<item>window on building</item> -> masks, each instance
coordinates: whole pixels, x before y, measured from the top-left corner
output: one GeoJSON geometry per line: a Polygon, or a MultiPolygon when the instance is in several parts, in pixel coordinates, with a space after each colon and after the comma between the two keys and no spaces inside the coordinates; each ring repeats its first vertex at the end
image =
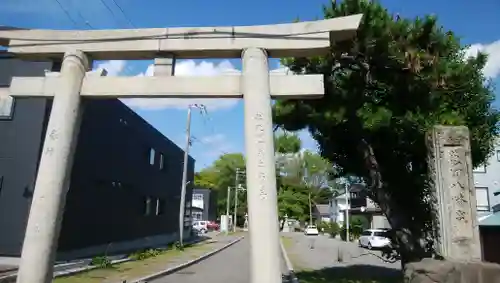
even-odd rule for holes
{"type": "Polygon", "coordinates": [[[192,219],[196,221],[197,220],[202,220],[203,216],[203,213],[198,211],[194,211],[190,214],[192,214],[192,219]]]}
{"type": "Polygon", "coordinates": [[[486,173],[486,167],[485,165],[481,165],[477,167],[472,171],[475,173],[486,173]]]}
{"type": "Polygon", "coordinates": [[[0,120],[5,119],[11,119],[12,117],[14,106],[14,98],[10,96],[2,96],[4,95],[0,96],[0,120]]]}
{"type": "Polygon", "coordinates": [[[155,151],[152,147],[150,150],[149,157],[149,161],[150,165],[154,165],[155,163],[155,151]]]}
{"type": "Polygon", "coordinates": [[[162,170],[164,169],[164,156],[161,152],[159,155],[160,156],[159,165],[159,169],[162,170]]]}
{"type": "Polygon", "coordinates": [[[477,187],[475,188],[476,192],[476,197],[477,207],[477,211],[490,211],[489,194],[489,192],[488,187],[477,187]]]}
{"type": "Polygon", "coordinates": [[[499,161],[500,163],[500,150],[497,150],[496,153],[497,161],[499,161]]]}
{"type": "Polygon", "coordinates": [[[149,197],[146,197],[144,201],[144,215],[146,216],[151,215],[152,201],[153,200],[149,197]]]}
{"type": "Polygon", "coordinates": [[[157,198],[156,203],[156,215],[163,215],[165,213],[166,207],[166,200],[162,198],[157,198]]]}
{"type": "Polygon", "coordinates": [[[203,200],[203,194],[193,194],[192,199],[193,200],[203,200]]]}
{"type": "Polygon", "coordinates": [[[160,215],[160,214],[161,210],[160,212],[161,201],[158,197],[156,200],[155,213],[155,215],[160,215]]]}
{"type": "Polygon", "coordinates": [[[126,120],[122,118],[119,119],[120,123],[121,123],[125,125],[127,125],[128,124],[126,120]]]}

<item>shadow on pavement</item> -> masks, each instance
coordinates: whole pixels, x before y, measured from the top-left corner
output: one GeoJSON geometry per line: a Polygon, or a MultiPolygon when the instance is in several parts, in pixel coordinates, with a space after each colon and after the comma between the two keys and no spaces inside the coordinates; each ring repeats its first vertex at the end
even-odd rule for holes
{"type": "Polygon", "coordinates": [[[367,265],[350,265],[346,266],[330,267],[317,270],[297,271],[296,275],[301,283],[324,283],[328,282],[335,283],[403,283],[403,273],[399,270],[379,266],[367,265]]]}

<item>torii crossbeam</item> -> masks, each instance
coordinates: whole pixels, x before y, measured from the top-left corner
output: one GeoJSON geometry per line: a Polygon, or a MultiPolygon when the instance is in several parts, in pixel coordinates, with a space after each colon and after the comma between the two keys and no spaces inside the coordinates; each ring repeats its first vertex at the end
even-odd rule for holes
{"type": "Polygon", "coordinates": [[[281,283],[281,267],[277,209],[277,197],[271,109],[271,98],[315,98],[324,94],[323,76],[319,75],[269,75],[268,57],[295,57],[323,55],[328,53],[332,42],[353,38],[363,15],[355,15],[326,20],[262,26],[229,27],[176,28],[82,31],[20,30],[0,30],[0,44],[8,47],[8,51],[21,58],[39,60],[63,60],[61,72],[38,78],[14,77],[8,94],[14,97],[54,97],[53,104],[41,157],[22,253],[17,283],[51,283],[56,245],[72,161],[74,147],[79,126],[80,104],[82,98],[126,98],[139,97],[159,98],[243,98],[245,135],[247,192],[251,248],[251,283],[281,283]],[[242,58],[242,75],[234,75],[210,77],[174,77],[172,67],[157,65],[164,76],[150,77],[104,77],[102,72],[88,72],[90,60],[137,59],[151,59],[160,57],[181,58],[242,58]]]}

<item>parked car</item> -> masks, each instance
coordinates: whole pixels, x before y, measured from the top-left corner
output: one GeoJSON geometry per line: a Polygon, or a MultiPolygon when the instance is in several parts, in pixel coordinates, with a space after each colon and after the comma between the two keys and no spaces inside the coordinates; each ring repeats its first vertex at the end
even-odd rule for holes
{"type": "Polygon", "coordinates": [[[209,228],[208,227],[208,221],[194,221],[192,225],[192,228],[198,232],[203,234],[207,232],[209,228]]]}
{"type": "Polygon", "coordinates": [[[220,225],[214,221],[208,221],[207,227],[209,229],[207,230],[218,231],[220,227],[220,225]]]}
{"type": "Polygon", "coordinates": [[[360,237],[359,238],[359,246],[361,247],[365,247],[369,249],[378,248],[383,248],[391,245],[390,234],[389,236],[390,231],[387,229],[368,229],[364,231],[363,231],[360,237]]]}
{"type": "Polygon", "coordinates": [[[313,235],[319,235],[319,232],[316,226],[314,225],[308,225],[304,231],[304,233],[306,236],[313,235]]]}

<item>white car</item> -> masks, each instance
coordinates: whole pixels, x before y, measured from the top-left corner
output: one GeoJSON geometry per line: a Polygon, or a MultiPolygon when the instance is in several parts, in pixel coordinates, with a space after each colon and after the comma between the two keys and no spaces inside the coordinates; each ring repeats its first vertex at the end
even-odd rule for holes
{"type": "Polygon", "coordinates": [[[198,232],[203,234],[207,232],[208,230],[208,221],[194,221],[192,225],[192,228],[198,232]]]}
{"type": "Polygon", "coordinates": [[[312,225],[310,225],[306,227],[304,231],[304,234],[308,236],[309,235],[319,235],[319,232],[316,226],[312,225]]]}
{"type": "Polygon", "coordinates": [[[376,248],[382,248],[390,245],[391,243],[390,237],[389,237],[388,233],[388,229],[368,229],[363,232],[359,238],[359,246],[361,247],[365,247],[369,249],[376,248]]]}

